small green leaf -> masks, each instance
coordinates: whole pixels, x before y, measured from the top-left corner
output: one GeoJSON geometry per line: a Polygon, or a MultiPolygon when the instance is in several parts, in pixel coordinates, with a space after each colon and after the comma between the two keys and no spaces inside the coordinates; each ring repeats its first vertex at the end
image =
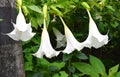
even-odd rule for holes
{"type": "Polygon", "coordinates": [[[60,71],[60,77],[68,77],[68,74],[64,71],[60,71]]]}
{"type": "Polygon", "coordinates": [[[25,55],[25,59],[28,61],[29,61],[33,62],[32,61],[33,56],[30,54],[26,53],[25,55]]]}
{"type": "Polygon", "coordinates": [[[71,59],[73,55],[74,54],[68,54],[70,55],[67,54],[63,54],[63,61],[67,61],[71,59]]]}
{"type": "Polygon", "coordinates": [[[55,74],[51,77],[60,77],[59,74],[55,74]]]}
{"type": "Polygon", "coordinates": [[[105,7],[109,8],[108,9],[114,12],[115,12],[115,9],[111,6],[109,5],[105,7]]]}
{"type": "Polygon", "coordinates": [[[44,58],[42,59],[37,58],[37,62],[36,66],[43,67],[41,68],[46,68],[51,64],[47,61],[48,60],[44,58]]]}
{"type": "Polygon", "coordinates": [[[76,69],[72,66],[68,66],[68,70],[73,73],[74,73],[76,69]]]}
{"type": "Polygon", "coordinates": [[[53,72],[57,71],[59,69],[55,66],[48,66],[48,71],[53,72]]]}
{"type": "Polygon", "coordinates": [[[116,73],[115,77],[120,77],[120,71],[116,73]]]}
{"type": "Polygon", "coordinates": [[[85,60],[89,58],[83,53],[81,52],[78,53],[74,55],[79,59],[85,60]]]}
{"type": "Polygon", "coordinates": [[[108,77],[113,77],[117,72],[119,67],[119,63],[118,65],[114,66],[113,67],[109,69],[109,73],[108,77]]]}
{"type": "Polygon", "coordinates": [[[73,77],[79,77],[79,76],[74,74],[73,77]]]}
{"type": "Polygon", "coordinates": [[[55,6],[51,6],[51,8],[54,12],[55,13],[59,16],[63,16],[62,12],[58,10],[55,6]]]}
{"type": "Polygon", "coordinates": [[[33,67],[32,62],[30,60],[29,62],[25,62],[25,63],[24,67],[26,71],[32,71],[33,67]]]}
{"type": "Polygon", "coordinates": [[[52,63],[48,66],[55,66],[59,69],[58,70],[62,69],[65,65],[67,63],[63,62],[59,63],[57,62],[53,62],[55,63],[52,63]]]}
{"type": "Polygon", "coordinates": [[[31,5],[26,7],[28,7],[28,8],[36,12],[41,13],[42,13],[41,9],[37,6],[35,5],[31,5]]]}
{"type": "Polygon", "coordinates": [[[95,69],[98,73],[105,77],[107,76],[105,71],[105,67],[103,63],[97,58],[91,55],[90,56],[90,62],[95,69]]]}
{"type": "Polygon", "coordinates": [[[119,25],[119,23],[115,21],[116,22],[110,22],[111,26],[114,28],[118,27],[119,25]]]}

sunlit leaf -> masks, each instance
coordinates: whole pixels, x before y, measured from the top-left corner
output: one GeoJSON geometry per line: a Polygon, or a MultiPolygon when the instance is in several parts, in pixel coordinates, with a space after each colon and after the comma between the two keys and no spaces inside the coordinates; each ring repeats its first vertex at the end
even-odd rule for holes
{"type": "Polygon", "coordinates": [[[77,63],[72,63],[72,64],[76,69],[85,74],[88,75],[96,77],[99,77],[98,73],[97,73],[93,67],[89,64],[81,62],[75,62],[77,63]]]}
{"type": "Polygon", "coordinates": [[[116,65],[114,66],[109,69],[109,73],[108,77],[114,77],[118,70],[119,66],[120,65],[116,65]]]}
{"type": "Polygon", "coordinates": [[[35,5],[30,5],[26,7],[28,7],[28,8],[36,12],[41,13],[42,13],[41,9],[37,6],[35,5]]]}
{"type": "Polygon", "coordinates": [[[90,62],[97,72],[101,74],[101,75],[106,77],[106,72],[104,64],[103,65],[102,61],[95,57],[91,55],[90,56],[90,62]]]}

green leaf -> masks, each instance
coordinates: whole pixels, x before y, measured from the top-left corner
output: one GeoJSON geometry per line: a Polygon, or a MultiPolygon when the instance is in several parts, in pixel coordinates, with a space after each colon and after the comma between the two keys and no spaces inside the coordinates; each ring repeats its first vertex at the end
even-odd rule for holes
{"type": "Polygon", "coordinates": [[[101,62],[102,61],[97,58],[91,55],[90,56],[90,62],[95,69],[98,73],[105,77],[108,76],[106,74],[104,64],[101,62]]]}
{"type": "Polygon", "coordinates": [[[64,71],[60,71],[60,72],[53,75],[52,77],[68,77],[68,74],[64,71]]]}
{"type": "Polygon", "coordinates": [[[67,54],[63,54],[63,61],[67,61],[71,59],[73,55],[74,54],[68,54],[70,55],[67,54]]]}
{"type": "Polygon", "coordinates": [[[45,58],[41,59],[37,58],[37,62],[36,66],[42,67],[43,68],[47,68],[50,64],[45,58]]]}
{"type": "Polygon", "coordinates": [[[74,74],[73,77],[79,77],[79,76],[74,74]]]}
{"type": "Polygon", "coordinates": [[[62,69],[65,65],[67,63],[63,62],[59,63],[60,62],[56,62],[52,63],[48,66],[55,66],[59,69],[58,70],[62,69]]]}
{"type": "Polygon", "coordinates": [[[83,53],[81,52],[78,53],[74,55],[79,59],[85,60],[89,58],[83,53]]]}
{"type": "Polygon", "coordinates": [[[27,61],[31,61],[32,63],[32,60],[33,56],[29,53],[25,53],[25,58],[27,61]]]}
{"type": "Polygon", "coordinates": [[[25,63],[24,67],[26,71],[32,71],[33,68],[32,61],[28,61],[30,62],[25,62],[25,63]]]}
{"type": "Polygon", "coordinates": [[[51,6],[51,8],[54,12],[55,13],[57,14],[55,15],[62,16],[63,16],[62,12],[55,7],[56,6],[51,6]]]}
{"type": "Polygon", "coordinates": [[[109,73],[108,77],[113,77],[117,72],[119,67],[119,63],[118,65],[114,66],[113,67],[109,69],[109,73]]]}
{"type": "Polygon", "coordinates": [[[105,7],[109,8],[108,9],[114,12],[115,12],[115,9],[111,6],[109,5],[105,7]]]}
{"type": "Polygon", "coordinates": [[[55,74],[51,77],[60,77],[59,74],[55,74]]]}
{"type": "Polygon", "coordinates": [[[32,17],[31,24],[32,22],[32,27],[35,27],[33,28],[38,29],[38,26],[36,18],[32,17]]]}
{"type": "Polygon", "coordinates": [[[68,77],[68,74],[64,71],[60,71],[60,77],[68,77]]]}
{"type": "Polygon", "coordinates": [[[53,72],[58,71],[58,68],[55,66],[48,66],[48,71],[53,72]]]}
{"type": "Polygon", "coordinates": [[[119,25],[119,23],[115,21],[116,22],[110,22],[111,26],[114,28],[118,27],[119,25]]]}
{"type": "Polygon", "coordinates": [[[87,75],[89,75],[93,77],[99,77],[98,73],[97,73],[91,65],[86,63],[80,62],[75,62],[77,63],[72,63],[73,66],[81,72],[87,75]]]}
{"type": "Polygon", "coordinates": [[[76,69],[72,66],[68,66],[68,70],[73,73],[74,73],[76,69]]]}
{"type": "Polygon", "coordinates": [[[37,6],[35,5],[31,5],[26,7],[28,7],[28,8],[36,12],[41,13],[42,13],[41,9],[37,6]]]}
{"type": "Polygon", "coordinates": [[[120,77],[120,71],[116,73],[115,77],[120,77]]]}

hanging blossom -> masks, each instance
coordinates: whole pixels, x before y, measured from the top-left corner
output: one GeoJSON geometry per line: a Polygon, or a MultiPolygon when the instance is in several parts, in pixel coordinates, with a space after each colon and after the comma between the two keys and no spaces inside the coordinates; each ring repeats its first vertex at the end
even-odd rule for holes
{"type": "Polygon", "coordinates": [[[76,49],[79,51],[83,49],[84,45],[83,47],[83,44],[77,41],[74,36],[65,23],[61,17],[60,18],[64,26],[65,35],[67,42],[66,48],[61,52],[66,53],[68,54],[72,52],[76,49]]]}
{"type": "Polygon", "coordinates": [[[66,39],[65,35],[63,35],[60,31],[55,28],[53,28],[53,33],[55,34],[57,43],[56,48],[59,48],[67,46],[66,45],[66,39]]]}
{"type": "Polygon", "coordinates": [[[92,48],[90,47],[98,48],[108,43],[108,35],[106,34],[107,35],[102,35],[99,31],[93,19],[92,18],[90,13],[88,9],[87,12],[89,16],[89,33],[87,39],[83,42],[85,47],[92,48]]]}
{"type": "Polygon", "coordinates": [[[20,6],[19,8],[19,12],[16,19],[16,24],[13,23],[14,29],[12,32],[5,34],[7,35],[13,39],[14,40],[19,41],[19,40],[23,41],[27,41],[31,39],[31,38],[36,34],[32,32],[31,23],[27,24],[25,20],[25,18],[22,12],[20,6]]]}
{"type": "Polygon", "coordinates": [[[34,54],[33,55],[39,58],[43,58],[43,56],[44,54],[47,58],[51,58],[58,55],[60,52],[61,51],[55,51],[52,46],[50,42],[50,40],[48,32],[47,33],[45,18],[44,21],[44,25],[41,37],[41,44],[37,52],[34,54]]]}

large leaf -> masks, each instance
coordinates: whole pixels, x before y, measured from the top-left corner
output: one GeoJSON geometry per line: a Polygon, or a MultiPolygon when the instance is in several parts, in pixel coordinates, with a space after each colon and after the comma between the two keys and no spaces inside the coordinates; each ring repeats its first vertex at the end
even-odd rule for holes
{"type": "Polygon", "coordinates": [[[120,71],[116,73],[115,77],[120,77],[120,71]]]}
{"type": "Polygon", "coordinates": [[[119,66],[119,64],[115,66],[113,66],[113,67],[109,69],[109,73],[108,77],[114,77],[118,70],[119,66]]]}
{"type": "Polygon", "coordinates": [[[93,77],[99,77],[98,73],[97,73],[91,65],[86,63],[80,62],[75,62],[77,63],[72,63],[73,66],[81,72],[87,75],[89,75],[93,77]]]}
{"type": "Polygon", "coordinates": [[[90,62],[91,64],[98,73],[105,77],[107,76],[105,71],[105,67],[101,60],[99,60],[99,59],[95,57],[90,55],[90,62]]]}

